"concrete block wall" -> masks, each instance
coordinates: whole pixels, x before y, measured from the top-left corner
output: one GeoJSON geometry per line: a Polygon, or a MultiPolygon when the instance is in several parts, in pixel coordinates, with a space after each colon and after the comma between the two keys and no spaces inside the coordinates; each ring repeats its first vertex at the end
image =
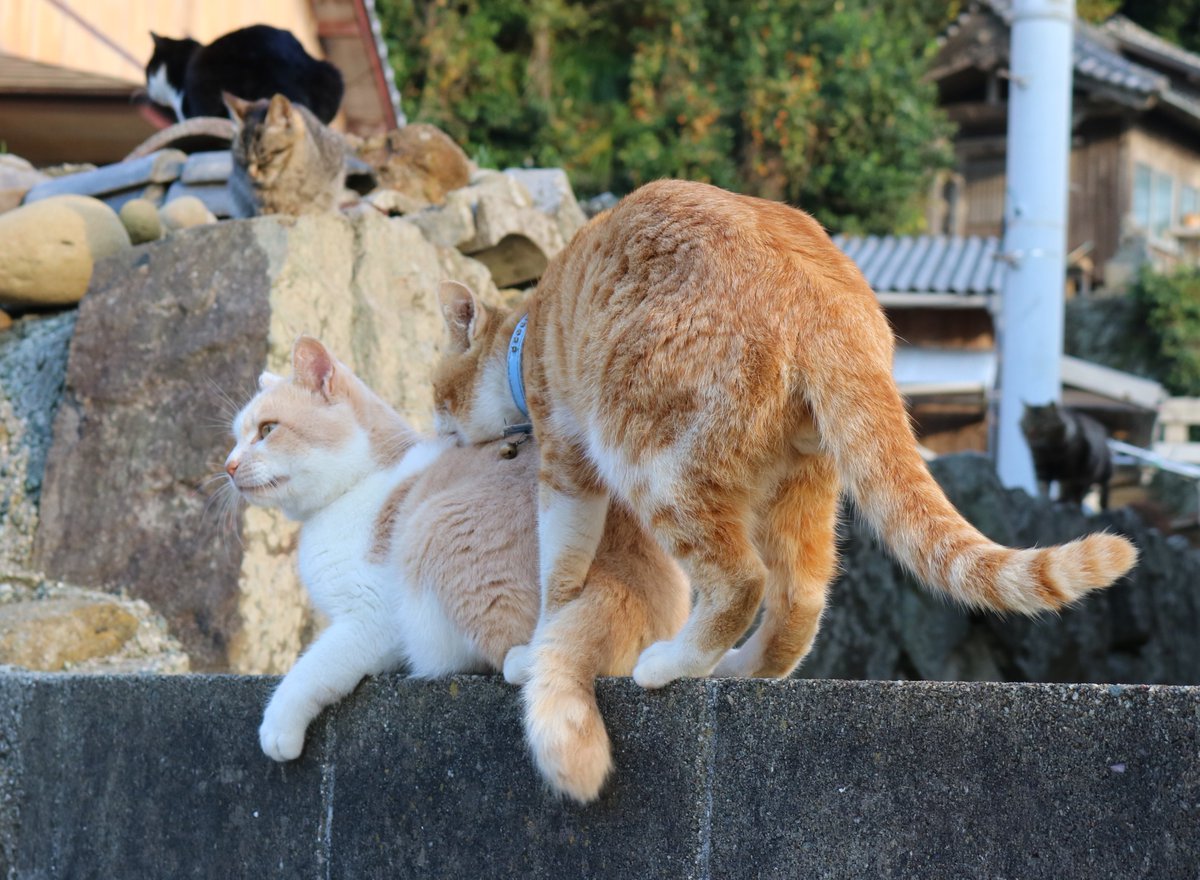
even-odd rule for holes
{"type": "Polygon", "coordinates": [[[392,675],[374,679],[316,722],[303,758],[289,765],[273,765],[259,752],[255,730],[273,679],[219,676],[95,677],[0,673],[0,877],[17,878],[473,878],[988,878],[994,880],[1137,878],[1195,880],[1200,870],[1200,687],[708,680],[679,683],[655,694],[642,692],[629,680],[604,680],[597,691],[615,746],[617,772],[599,802],[585,808],[553,798],[538,781],[522,745],[517,693],[495,677],[462,677],[430,682],[392,675]]]}

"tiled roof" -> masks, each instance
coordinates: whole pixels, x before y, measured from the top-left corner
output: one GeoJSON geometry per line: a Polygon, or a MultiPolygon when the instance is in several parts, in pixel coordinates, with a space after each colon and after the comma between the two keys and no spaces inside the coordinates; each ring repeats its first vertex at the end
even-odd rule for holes
{"type": "Polygon", "coordinates": [[[907,293],[971,295],[988,295],[1001,292],[1005,264],[996,258],[1000,245],[997,237],[901,236],[883,236],[853,237],[838,235],[833,240],[859,267],[877,294],[907,293]]]}
{"type": "MultiPolygon", "coordinates": [[[[1074,37],[1073,62],[1075,72],[1096,81],[1144,96],[1155,95],[1166,89],[1168,81],[1165,76],[1128,60],[1111,46],[1102,31],[1077,20],[1074,37]]],[[[978,5],[972,6],[990,10],[1011,27],[1013,20],[1012,0],[978,0],[978,5]]],[[[967,8],[960,16],[960,20],[970,16],[971,8],[967,8]]]]}
{"type": "Polygon", "coordinates": [[[1143,52],[1146,57],[1153,57],[1194,76],[1200,76],[1200,56],[1181,47],[1143,28],[1122,15],[1117,15],[1104,23],[1102,29],[1122,44],[1143,52]]]}

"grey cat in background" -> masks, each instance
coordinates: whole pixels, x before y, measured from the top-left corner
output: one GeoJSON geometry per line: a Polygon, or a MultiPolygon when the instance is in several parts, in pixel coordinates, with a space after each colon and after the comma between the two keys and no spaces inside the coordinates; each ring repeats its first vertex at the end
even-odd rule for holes
{"type": "Polygon", "coordinates": [[[1051,402],[1044,405],[1025,405],[1021,428],[1032,453],[1037,480],[1045,493],[1051,481],[1060,485],[1059,501],[1079,506],[1092,486],[1099,485],[1101,509],[1108,509],[1109,483],[1113,474],[1112,456],[1107,442],[1108,434],[1104,426],[1093,418],[1075,410],[1051,402]]]}
{"type": "Polygon", "coordinates": [[[232,146],[233,171],[229,182],[237,217],[249,217],[261,214],[282,214],[294,216],[335,210],[342,190],[345,173],[346,144],[339,134],[326,127],[306,108],[278,94],[269,100],[247,101],[225,93],[223,97],[238,127],[232,146]]]}

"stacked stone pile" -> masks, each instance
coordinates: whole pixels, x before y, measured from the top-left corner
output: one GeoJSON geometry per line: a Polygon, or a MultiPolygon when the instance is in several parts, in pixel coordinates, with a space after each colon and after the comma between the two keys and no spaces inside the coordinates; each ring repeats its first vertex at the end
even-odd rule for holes
{"type": "Polygon", "coordinates": [[[441,279],[462,279],[486,297],[501,298],[500,288],[533,281],[585,220],[560,170],[481,171],[437,128],[413,126],[354,145],[347,178],[365,195],[348,191],[343,210],[325,215],[228,220],[229,151],[188,154],[166,147],[115,165],[48,175],[8,156],[0,168],[0,308],[24,316],[0,330],[0,663],[35,669],[283,671],[317,627],[294,572],[295,528],[273,513],[240,507],[230,512],[205,481],[221,472],[232,408],[247,399],[262,369],[286,371],[291,342],[301,331],[318,335],[420,428],[430,424],[429,370],[442,334],[435,293],[441,279]]]}

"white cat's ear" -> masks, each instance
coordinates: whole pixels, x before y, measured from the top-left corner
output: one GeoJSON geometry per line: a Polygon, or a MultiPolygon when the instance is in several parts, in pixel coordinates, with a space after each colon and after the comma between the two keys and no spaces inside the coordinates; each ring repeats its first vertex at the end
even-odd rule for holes
{"type": "Polygon", "coordinates": [[[307,336],[300,336],[294,344],[292,354],[294,381],[300,386],[319,393],[328,399],[334,392],[336,362],[327,349],[317,339],[307,336]]]}
{"type": "Polygon", "coordinates": [[[443,281],[439,286],[438,293],[443,316],[449,333],[451,348],[455,353],[462,353],[469,349],[478,332],[480,307],[475,294],[465,285],[456,281],[443,281]]]}
{"type": "Polygon", "coordinates": [[[228,92],[222,90],[222,99],[229,111],[233,120],[240,125],[254,102],[247,101],[228,92]]]}
{"type": "Polygon", "coordinates": [[[268,390],[278,385],[284,381],[283,377],[265,370],[259,377],[258,382],[259,389],[263,391],[268,390]]]}

